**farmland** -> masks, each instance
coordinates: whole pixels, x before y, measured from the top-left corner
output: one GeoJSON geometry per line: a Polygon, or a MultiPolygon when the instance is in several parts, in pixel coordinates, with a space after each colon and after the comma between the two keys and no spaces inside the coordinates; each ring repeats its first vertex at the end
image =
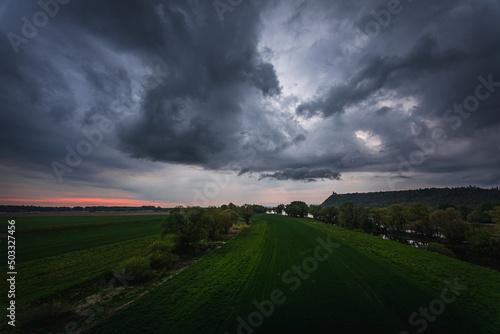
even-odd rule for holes
{"type": "Polygon", "coordinates": [[[35,216],[15,218],[17,227],[20,228],[30,228],[53,227],[63,225],[70,225],[93,224],[103,225],[115,222],[115,223],[132,222],[142,222],[162,218],[154,215],[118,215],[120,214],[97,216],[93,215],[87,216],[54,216],[55,214],[51,216],[35,216]]]}
{"type": "MultiPolygon", "coordinates": [[[[18,276],[17,288],[21,293],[17,293],[17,302],[21,305],[56,296],[63,292],[101,277],[113,270],[119,270],[118,266],[125,260],[131,257],[145,255],[148,251],[148,246],[155,240],[159,238],[159,227],[162,217],[158,216],[123,216],[113,217],[56,217],[51,219],[46,217],[26,218],[16,218],[16,222],[19,228],[16,232],[17,250],[17,271],[23,274],[18,276]]],[[[2,246],[2,253],[7,250],[2,246]]],[[[2,288],[6,289],[5,281],[2,288]]]]}
{"type": "MultiPolygon", "coordinates": [[[[159,233],[159,226],[163,218],[162,216],[146,216],[142,217],[134,216],[122,216],[110,217],[57,217],[52,219],[44,217],[30,218],[16,218],[17,231],[15,236],[22,247],[18,247],[17,254],[17,262],[25,262],[75,251],[101,246],[126,240],[144,237],[159,233]]],[[[1,255],[5,258],[6,248],[1,248],[1,255]]]]}
{"type": "Polygon", "coordinates": [[[414,333],[425,328],[427,333],[497,333],[500,326],[499,286],[500,276],[497,272],[390,241],[308,220],[277,216],[255,215],[252,227],[219,249],[165,283],[156,287],[148,294],[92,330],[93,333],[115,333],[132,332],[155,333],[235,333],[239,332],[272,333],[284,332],[299,333],[313,332],[318,333],[347,332],[396,333],[403,331],[414,333]],[[436,315],[419,313],[423,309],[435,310],[436,315]],[[413,316],[413,324],[409,323],[409,316],[413,316]]]}

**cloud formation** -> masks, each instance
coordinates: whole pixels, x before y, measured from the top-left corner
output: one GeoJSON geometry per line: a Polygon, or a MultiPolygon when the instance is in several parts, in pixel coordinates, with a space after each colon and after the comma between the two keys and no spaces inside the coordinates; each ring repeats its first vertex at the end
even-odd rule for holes
{"type": "Polygon", "coordinates": [[[111,188],[121,191],[143,192],[138,184],[122,184],[116,174],[139,178],[182,166],[213,172],[230,170],[242,176],[255,174],[261,187],[276,181],[336,181],[348,173],[394,174],[401,165],[401,156],[407,159],[438,127],[448,139],[427,156],[414,175],[403,175],[406,180],[421,178],[426,185],[474,182],[489,185],[498,185],[500,158],[500,90],[495,85],[486,100],[457,127],[448,119],[459,115],[455,107],[476,91],[479,76],[500,83],[500,28],[500,4],[494,0],[401,2],[401,10],[384,25],[373,14],[387,9],[387,1],[267,1],[249,0],[225,13],[222,22],[211,1],[72,0],[58,9],[28,42],[13,46],[8,33],[24,36],[26,21],[36,24],[36,13],[44,10],[35,2],[5,1],[0,7],[0,31],[2,35],[0,59],[0,155],[3,167],[16,166],[9,174],[45,185],[59,182],[51,166],[54,161],[65,163],[68,145],[74,149],[103,118],[110,120],[115,127],[81,164],[65,174],[66,191],[80,187],[111,188]],[[380,32],[374,36],[365,36],[369,22],[379,22],[380,32]]]}

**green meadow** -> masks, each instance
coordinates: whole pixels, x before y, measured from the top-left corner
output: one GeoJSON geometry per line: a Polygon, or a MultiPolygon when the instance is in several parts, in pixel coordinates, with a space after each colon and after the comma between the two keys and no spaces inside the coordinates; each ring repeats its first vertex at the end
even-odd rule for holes
{"type": "MultiPolygon", "coordinates": [[[[44,258],[119,242],[158,234],[160,224],[164,217],[160,216],[106,216],[102,217],[57,217],[15,218],[16,224],[16,262],[20,263],[44,258]]],[[[1,256],[6,259],[6,247],[1,248],[1,256]]]]}
{"type": "MultiPolygon", "coordinates": [[[[120,270],[119,265],[129,258],[136,256],[145,256],[148,252],[149,245],[155,240],[159,238],[159,225],[164,217],[158,216],[106,216],[102,217],[54,217],[16,218],[16,271],[18,272],[16,284],[17,293],[16,300],[19,306],[56,297],[68,290],[90,282],[111,272],[111,270],[120,270]]],[[[2,247],[2,256],[6,257],[6,247],[2,247]]],[[[7,288],[6,282],[2,282],[5,292],[7,288]]]]}
{"type": "Polygon", "coordinates": [[[332,333],[498,333],[500,328],[500,273],[443,256],[368,235],[308,220],[269,215],[255,215],[251,227],[219,249],[164,283],[155,287],[146,295],[93,329],[93,333],[332,333]]]}

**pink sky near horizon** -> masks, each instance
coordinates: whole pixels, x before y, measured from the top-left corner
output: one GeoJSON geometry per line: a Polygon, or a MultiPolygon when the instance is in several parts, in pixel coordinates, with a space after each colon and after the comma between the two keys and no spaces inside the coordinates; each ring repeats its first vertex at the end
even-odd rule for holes
{"type": "Polygon", "coordinates": [[[78,206],[149,206],[172,207],[183,205],[180,203],[171,203],[160,201],[148,201],[133,199],[124,199],[102,198],[56,198],[34,199],[14,199],[2,198],[0,201],[0,205],[24,205],[47,206],[67,206],[71,207],[78,206]]]}
{"type": "MultiPolygon", "coordinates": [[[[69,197],[65,198],[59,197],[47,197],[43,198],[32,199],[20,198],[0,198],[0,205],[23,205],[46,206],[67,206],[71,207],[80,206],[148,206],[173,207],[181,205],[185,206],[190,204],[182,203],[173,203],[162,201],[157,201],[121,198],[76,197],[69,197]]],[[[328,195],[324,194],[324,192],[310,189],[291,192],[282,187],[277,188],[267,189],[255,193],[249,200],[249,204],[261,204],[269,206],[268,203],[287,204],[295,200],[301,200],[301,198],[306,198],[313,201],[315,205],[322,203],[328,195]]],[[[227,204],[232,201],[217,203],[209,203],[209,205],[218,205],[227,204]]],[[[236,205],[243,205],[237,201],[233,201],[236,205]]]]}

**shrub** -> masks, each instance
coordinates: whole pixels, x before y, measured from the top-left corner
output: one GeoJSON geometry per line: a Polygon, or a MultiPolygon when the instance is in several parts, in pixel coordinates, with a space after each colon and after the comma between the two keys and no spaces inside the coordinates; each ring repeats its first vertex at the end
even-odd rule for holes
{"type": "Polygon", "coordinates": [[[141,281],[146,280],[152,277],[152,271],[151,271],[148,259],[141,257],[133,257],[125,262],[123,265],[126,275],[134,277],[133,282],[137,282],[141,281]]]}
{"type": "Polygon", "coordinates": [[[150,246],[150,252],[153,253],[159,252],[162,253],[167,253],[171,251],[171,246],[162,240],[155,240],[150,246]]]}
{"type": "Polygon", "coordinates": [[[197,248],[201,250],[214,250],[221,246],[225,244],[225,242],[223,241],[203,241],[205,240],[198,242],[197,248]]]}
{"type": "Polygon", "coordinates": [[[426,250],[437,253],[445,255],[449,257],[455,258],[456,256],[453,251],[447,248],[443,245],[438,243],[428,243],[425,247],[426,250]]]}
{"type": "Polygon", "coordinates": [[[249,225],[243,224],[239,225],[236,225],[231,228],[234,230],[243,230],[249,227],[249,225]]]}
{"type": "Polygon", "coordinates": [[[148,256],[148,258],[149,264],[151,268],[156,269],[171,269],[177,260],[177,256],[176,258],[172,253],[166,252],[161,252],[157,251],[152,253],[148,256]]]}

